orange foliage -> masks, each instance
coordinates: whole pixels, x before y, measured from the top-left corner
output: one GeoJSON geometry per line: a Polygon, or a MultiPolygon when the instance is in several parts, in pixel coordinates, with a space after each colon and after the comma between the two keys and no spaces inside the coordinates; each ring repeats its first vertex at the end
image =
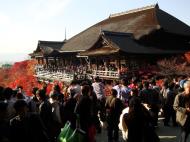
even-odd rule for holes
{"type": "MultiPolygon", "coordinates": [[[[31,96],[32,95],[31,92],[32,88],[35,87],[41,88],[42,86],[37,80],[35,76],[34,78],[35,70],[36,61],[32,60],[24,60],[26,61],[17,62],[9,69],[1,69],[0,72],[1,76],[0,77],[0,85],[4,86],[5,87],[10,87],[14,89],[18,86],[22,86],[24,91],[25,91],[27,95],[31,96]]],[[[47,92],[48,94],[51,90],[51,85],[48,85],[47,88],[47,92]]]]}
{"type": "Polygon", "coordinates": [[[188,52],[184,54],[185,57],[187,62],[190,63],[190,52],[188,52]]]}

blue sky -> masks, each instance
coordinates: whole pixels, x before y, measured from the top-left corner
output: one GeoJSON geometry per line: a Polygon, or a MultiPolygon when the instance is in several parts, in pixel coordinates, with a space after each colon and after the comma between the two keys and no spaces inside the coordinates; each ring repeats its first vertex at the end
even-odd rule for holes
{"type": "Polygon", "coordinates": [[[37,44],[38,40],[51,40],[60,41],[64,40],[65,36],[65,29],[66,27],[67,39],[71,37],[84,30],[90,26],[106,18],[111,14],[126,11],[137,8],[158,3],[160,8],[161,9],[176,17],[190,26],[190,0],[0,0],[0,61],[9,59],[14,61],[17,56],[19,60],[23,59],[20,54],[26,55],[36,49],[37,44]]]}

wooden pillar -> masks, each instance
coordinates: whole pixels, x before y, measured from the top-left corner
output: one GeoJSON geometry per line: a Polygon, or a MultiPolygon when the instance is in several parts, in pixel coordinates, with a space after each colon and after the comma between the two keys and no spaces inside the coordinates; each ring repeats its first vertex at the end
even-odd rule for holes
{"type": "Polygon", "coordinates": [[[37,63],[40,64],[40,60],[41,59],[37,58],[37,63]]]}
{"type": "Polygon", "coordinates": [[[42,56],[42,63],[44,66],[44,58],[42,56]]]}
{"type": "Polygon", "coordinates": [[[88,70],[92,68],[91,61],[91,60],[92,59],[88,58],[89,61],[88,70]]]}
{"type": "Polygon", "coordinates": [[[50,67],[49,66],[48,57],[46,57],[46,68],[50,67]]]}
{"type": "Polygon", "coordinates": [[[96,59],[96,70],[98,70],[99,62],[98,64],[98,59],[96,57],[95,61],[96,59]]]}

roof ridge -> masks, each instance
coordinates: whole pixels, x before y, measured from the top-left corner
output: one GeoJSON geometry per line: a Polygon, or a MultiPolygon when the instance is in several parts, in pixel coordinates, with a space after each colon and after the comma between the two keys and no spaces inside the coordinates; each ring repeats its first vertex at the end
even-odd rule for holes
{"type": "Polygon", "coordinates": [[[103,30],[102,33],[105,34],[118,35],[123,35],[132,36],[133,34],[132,33],[122,32],[117,32],[105,30],[103,30]]]}
{"type": "Polygon", "coordinates": [[[151,9],[159,6],[157,5],[159,4],[153,4],[155,5],[151,5],[143,7],[130,10],[126,11],[113,14],[110,14],[109,18],[115,17],[128,14],[134,13],[146,10],[151,9]]]}
{"type": "Polygon", "coordinates": [[[42,42],[51,43],[63,43],[65,41],[50,41],[46,40],[48,41],[44,40],[38,40],[38,42],[42,42]]]}

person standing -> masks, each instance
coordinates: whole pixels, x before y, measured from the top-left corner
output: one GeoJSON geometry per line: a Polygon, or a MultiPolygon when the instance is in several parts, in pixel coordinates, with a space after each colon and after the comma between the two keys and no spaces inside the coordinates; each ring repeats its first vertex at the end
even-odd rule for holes
{"type": "Polygon", "coordinates": [[[164,126],[169,126],[169,122],[171,117],[172,117],[173,126],[177,126],[176,119],[176,113],[174,109],[173,108],[174,101],[176,94],[174,90],[174,83],[169,83],[168,88],[168,90],[167,95],[164,99],[163,109],[165,118],[164,121],[164,126]]]}
{"type": "Polygon", "coordinates": [[[77,122],[80,122],[78,123],[77,123],[76,127],[78,127],[84,131],[86,132],[85,139],[85,141],[83,142],[89,142],[89,131],[88,131],[92,123],[92,100],[90,98],[90,86],[88,85],[84,85],[82,88],[82,95],[78,101],[75,108],[75,112],[77,116],[77,122]]]}
{"type": "Polygon", "coordinates": [[[184,119],[181,120],[179,120],[184,122],[184,125],[181,125],[181,134],[180,141],[178,142],[189,142],[190,136],[190,82],[189,80],[184,83],[184,92],[177,95],[176,95],[173,107],[176,112],[176,118],[181,117],[179,116],[180,114],[184,115],[184,119]]]}
{"type": "Polygon", "coordinates": [[[157,135],[154,130],[153,124],[153,120],[150,114],[147,109],[143,106],[140,99],[136,97],[134,97],[130,100],[129,105],[129,112],[123,115],[124,127],[126,124],[127,132],[128,130],[127,142],[158,142],[160,141],[158,136],[157,135]]]}
{"type": "Polygon", "coordinates": [[[53,124],[54,121],[53,120],[52,107],[49,101],[48,102],[48,97],[46,95],[46,91],[43,89],[39,89],[41,90],[38,90],[36,95],[38,100],[40,101],[39,109],[39,113],[42,120],[44,124],[46,129],[47,129],[47,132],[51,140],[54,141],[54,138],[55,136],[53,132],[54,127],[53,124]]]}
{"type": "MultiPolygon", "coordinates": [[[[92,83],[92,86],[97,98],[97,103],[99,112],[99,116],[101,121],[105,122],[105,97],[104,90],[105,86],[104,85],[101,81],[99,77],[97,77],[99,76],[95,77],[94,81],[96,82],[92,83]]],[[[101,133],[101,130],[100,131],[101,133]]]]}
{"type": "Polygon", "coordinates": [[[111,92],[111,96],[110,96],[106,99],[106,103],[105,105],[107,114],[107,118],[108,128],[107,126],[108,132],[108,142],[112,142],[113,141],[117,142],[119,138],[119,126],[118,128],[119,120],[120,116],[124,107],[122,101],[118,98],[117,97],[117,91],[114,89],[112,89],[111,92]]]}

